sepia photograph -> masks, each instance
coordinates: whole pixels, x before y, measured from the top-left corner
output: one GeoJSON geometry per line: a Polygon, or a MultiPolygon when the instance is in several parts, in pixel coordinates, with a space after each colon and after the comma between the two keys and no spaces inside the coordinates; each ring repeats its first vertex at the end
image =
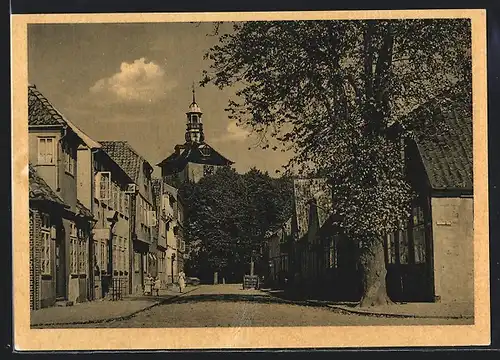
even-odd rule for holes
{"type": "MultiPolygon", "coordinates": [[[[265,338],[265,347],[273,347],[273,332],[280,347],[288,336],[279,329],[297,332],[290,346],[310,345],[324,331],[345,336],[353,347],[348,331],[368,331],[382,344],[385,328],[397,336],[409,331],[403,341],[427,342],[449,341],[485,343],[489,342],[485,56],[484,11],[463,11],[456,14],[403,11],[383,14],[349,12],[350,16],[269,17],[189,16],[116,18],[62,15],[18,17],[19,35],[24,37],[13,96],[23,109],[13,116],[20,142],[14,141],[14,176],[24,188],[23,198],[14,197],[20,216],[15,262],[15,299],[16,312],[24,317],[21,334],[51,334],[43,331],[70,331],[94,329],[95,333],[81,332],[89,340],[116,328],[161,336],[158,330],[194,333],[156,346],[172,348],[252,346],[252,328],[265,338]],[[231,337],[244,328],[247,334],[231,345],[231,337]],[[298,339],[310,329],[314,331],[302,345],[298,339]],[[462,339],[442,335],[455,329],[462,339]],[[213,334],[213,341],[196,338],[213,334]]],[[[360,338],[358,347],[371,343],[360,338]]]]}

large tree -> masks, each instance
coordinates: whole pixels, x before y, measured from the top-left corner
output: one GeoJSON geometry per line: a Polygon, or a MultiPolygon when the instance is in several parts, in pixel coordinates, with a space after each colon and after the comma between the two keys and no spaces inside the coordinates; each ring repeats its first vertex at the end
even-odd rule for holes
{"type": "Polygon", "coordinates": [[[362,270],[363,294],[360,306],[390,303],[386,290],[383,248],[384,235],[406,225],[413,194],[405,176],[401,155],[405,138],[420,134],[424,124],[429,129],[443,129],[439,124],[429,124],[407,114],[414,108],[432,103],[435,109],[461,97],[459,101],[470,102],[471,90],[471,28],[469,19],[409,19],[405,20],[329,21],[258,21],[233,24],[232,31],[220,35],[219,43],[209,50],[206,56],[212,61],[201,85],[212,83],[221,88],[238,85],[237,97],[230,101],[227,111],[240,125],[247,126],[264,137],[279,140],[282,150],[291,150],[295,155],[287,167],[307,174],[322,174],[330,180],[338,223],[353,241],[358,242],[362,251],[359,259],[362,270]]]}
{"type": "Polygon", "coordinates": [[[204,177],[197,183],[185,183],[181,189],[187,210],[185,227],[187,243],[190,250],[187,266],[190,272],[202,275],[216,271],[228,279],[241,281],[243,274],[248,271],[251,260],[258,261],[265,232],[271,227],[283,222],[290,216],[292,183],[285,178],[272,178],[266,173],[253,169],[243,175],[230,168],[220,168],[214,175],[204,177]]]}

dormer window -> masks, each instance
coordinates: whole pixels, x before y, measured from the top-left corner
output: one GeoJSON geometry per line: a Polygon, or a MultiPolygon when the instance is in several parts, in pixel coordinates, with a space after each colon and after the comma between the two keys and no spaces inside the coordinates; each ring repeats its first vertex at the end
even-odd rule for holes
{"type": "Polygon", "coordinates": [[[208,156],[206,157],[210,156],[210,148],[206,147],[200,147],[200,151],[203,156],[208,156]]]}

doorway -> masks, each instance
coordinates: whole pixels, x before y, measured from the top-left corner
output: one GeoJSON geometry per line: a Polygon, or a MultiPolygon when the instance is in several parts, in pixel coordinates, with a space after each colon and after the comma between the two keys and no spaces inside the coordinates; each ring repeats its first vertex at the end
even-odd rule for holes
{"type": "Polygon", "coordinates": [[[65,236],[64,227],[61,232],[61,236],[57,237],[55,251],[56,255],[55,259],[56,267],[56,300],[62,300],[66,299],[66,286],[65,251],[65,241],[64,243],[65,236]]]}

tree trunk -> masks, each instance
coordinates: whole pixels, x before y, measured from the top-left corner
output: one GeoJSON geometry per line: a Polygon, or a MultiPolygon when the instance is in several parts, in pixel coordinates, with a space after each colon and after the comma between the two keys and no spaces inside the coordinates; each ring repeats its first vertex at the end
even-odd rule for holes
{"type": "Polygon", "coordinates": [[[393,303],[387,295],[386,282],[386,270],[384,254],[384,247],[382,239],[374,239],[368,239],[369,243],[362,251],[360,255],[360,260],[362,275],[362,295],[360,305],[360,307],[364,307],[391,304],[393,303]]]}

